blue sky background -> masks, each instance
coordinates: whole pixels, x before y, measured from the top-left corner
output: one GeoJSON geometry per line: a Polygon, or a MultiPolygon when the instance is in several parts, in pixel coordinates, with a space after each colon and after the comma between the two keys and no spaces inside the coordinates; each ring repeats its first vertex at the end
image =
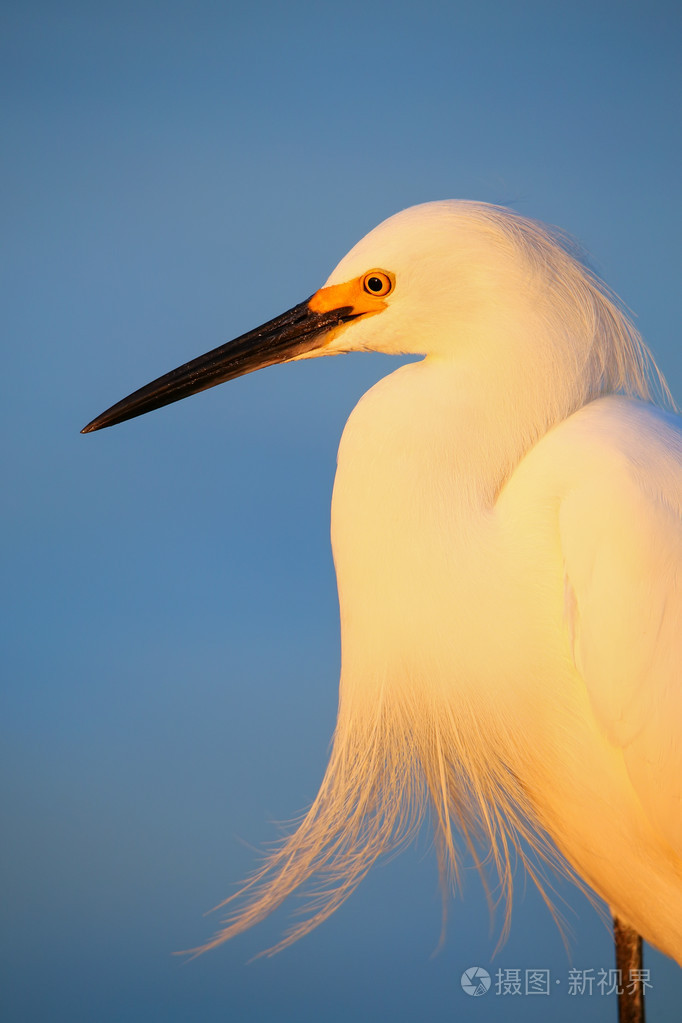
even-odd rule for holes
{"type": "MultiPolygon", "coordinates": [[[[434,958],[440,923],[435,860],[427,838],[374,872],[340,912],[311,936],[274,959],[247,960],[277,939],[296,903],[229,945],[187,964],[170,953],[206,940],[218,919],[201,917],[249,872],[277,822],[297,815],[318,790],[335,718],[339,661],[337,605],[327,526],[336,448],[346,418],[363,391],[396,364],[378,356],[356,356],[273,368],[93,437],[77,433],[90,418],[147,380],[285,310],[314,291],[349,247],[384,217],[414,203],[454,196],[500,202],[569,230],[589,249],[600,272],[628,303],[681,400],[680,8],[676,2],[348,2],[42,3],[5,1],[0,18],[2,104],[3,464],[2,716],[5,888],[2,996],[4,1021],[144,1021],[531,1020],[616,1019],[599,994],[570,999],[565,992],[569,968],[611,966],[610,934],[583,898],[562,887],[572,937],[570,958],[548,913],[520,877],[511,938],[490,965],[497,938],[473,870],[451,911],[447,943],[434,958]],[[470,966],[552,969],[552,998],[466,997],[458,978],[470,966]]],[[[652,952],[651,1020],[678,1019],[682,978],[676,966],[652,952]]]]}

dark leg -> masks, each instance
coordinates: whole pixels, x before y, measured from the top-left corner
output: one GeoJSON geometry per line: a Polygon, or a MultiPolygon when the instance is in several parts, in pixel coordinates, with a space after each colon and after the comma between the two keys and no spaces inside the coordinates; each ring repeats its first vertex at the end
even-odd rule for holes
{"type": "Polygon", "coordinates": [[[631,984],[631,971],[642,970],[642,940],[638,933],[614,916],[614,935],[616,959],[616,966],[621,972],[623,992],[618,997],[618,1014],[619,1023],[645,1023],[644,987],[642,983],[631,984]]]}

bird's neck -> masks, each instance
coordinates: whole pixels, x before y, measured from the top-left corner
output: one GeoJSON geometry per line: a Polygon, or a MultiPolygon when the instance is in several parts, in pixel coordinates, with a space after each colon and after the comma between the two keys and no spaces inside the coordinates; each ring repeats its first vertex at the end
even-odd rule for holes
{"type": "Polygon", "coordinates": [[[468,508],[475,514],[493,505],[498,493],[523,456],[555,422],[555,410],[544,406],[541,395],[533,395],[523,380],[512,380],[505,374],[487,372],[485,367],[431,357],[403,367],[376,384],[360,401],[348,420],[340,446],[337,490],[352,488],[355,505],[373,505],[381,516],[390,516],[412,494],[429,495],[437,505],[443,497],[447,500],[449,517],[456,510],[463,516],[468,508]]]}
{"type": "Polygon", "coordinates": [[[366,393],[350,417],[341,442],[332,508],[332,540],[339,592],[344,660],[358,649],[381,670],[394,671],[396,657],[417,667],[425,645],[437,648],[444,631],[452,631],[453,606],[462,620],[470,603],[489,599],[487,593],[475,591],[472,581],[481,579],[496,556],[495,499],[523,456],[546,429],[541,408],[532,420],[525,404],[526,418],[520,422],[510,399],[501,387],[496,395],[465,368],[430,359],[403,367],[366,393]]]}

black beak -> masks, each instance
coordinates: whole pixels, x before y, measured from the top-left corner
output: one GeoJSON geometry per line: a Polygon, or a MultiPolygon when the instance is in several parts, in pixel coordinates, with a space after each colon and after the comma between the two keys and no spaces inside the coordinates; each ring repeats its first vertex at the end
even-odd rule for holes
{"type": "Polygon", "coordinates": [[[323,346],[330,338],[321,339],[331,330],[359,316],[350,305],[320,313],[311,309],[307,300],[261,326],[173,370],[134,392],[91,421],[80,433],[89,433],[125,421],[184,398],[192,394],[265,367],[294,359],[323,346]]]}

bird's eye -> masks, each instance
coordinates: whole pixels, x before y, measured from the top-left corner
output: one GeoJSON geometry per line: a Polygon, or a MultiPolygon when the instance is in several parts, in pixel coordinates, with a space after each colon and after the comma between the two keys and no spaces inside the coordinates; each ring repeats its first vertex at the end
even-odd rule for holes
{"type": "Polygon", "coordinates": [[[381,270],[373,270],[364,276],[362,282],[363,287],[366,292],[377,297],[382,297],[388,294],[392,291],[394,284],[393,277],[381,270]]]}

